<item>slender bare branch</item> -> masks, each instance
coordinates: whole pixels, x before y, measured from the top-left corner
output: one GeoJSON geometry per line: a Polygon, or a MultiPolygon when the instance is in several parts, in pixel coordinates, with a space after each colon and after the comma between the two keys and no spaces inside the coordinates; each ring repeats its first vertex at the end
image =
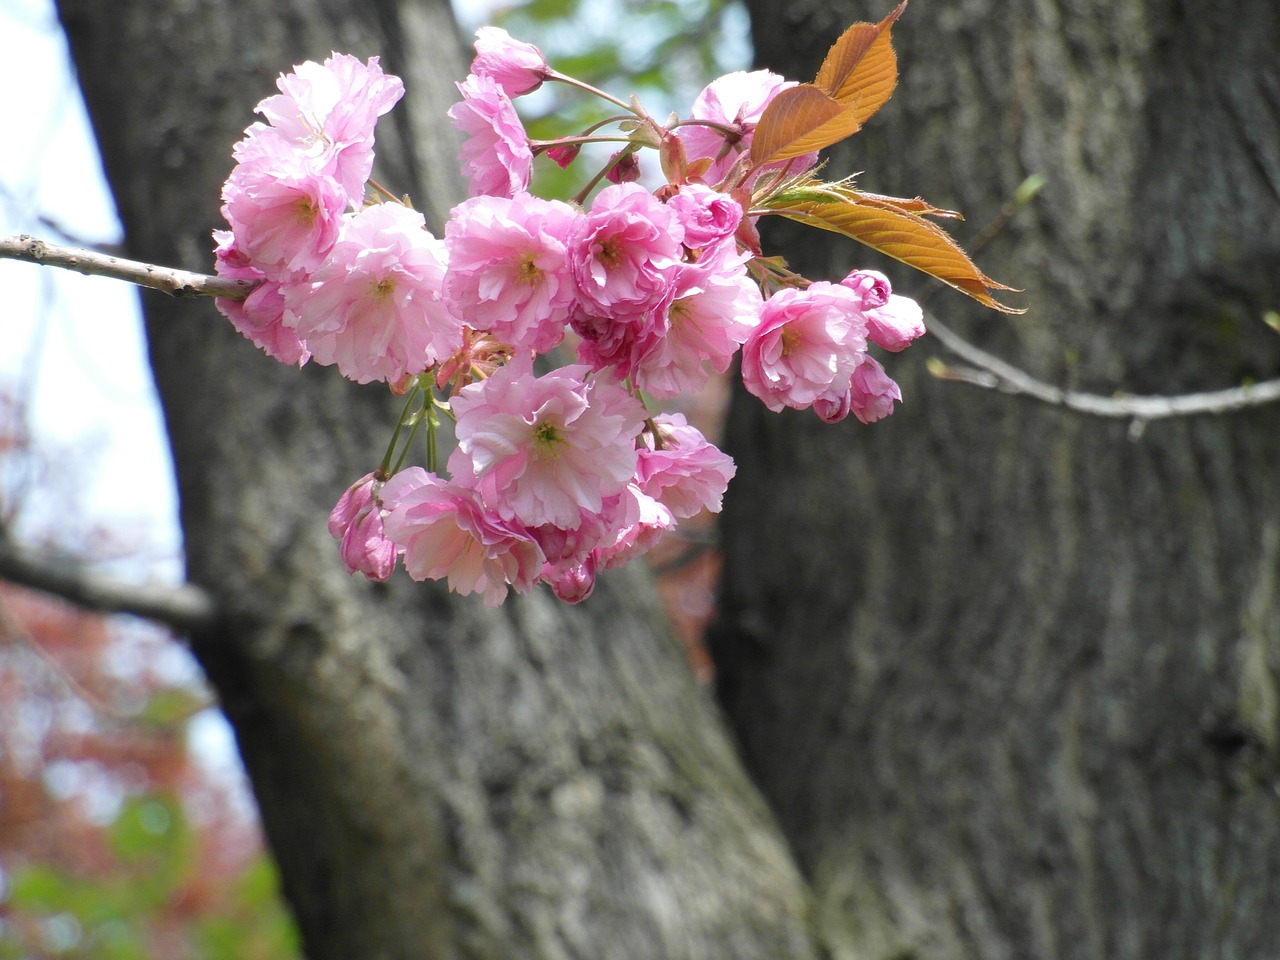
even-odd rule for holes
{"type": "Polygon", "coordinates": [[[187,632],[209,626],[217,616],[217,604],[204,590],[189,584],[173,587],[132,584],[92,572],[74,561],[47,559],[17,547],[0,537],[0,579],[54,595],[84,608],[106,612],[132,614],[164,624],[180,632],[187,632]]]}
{"type": "Polygon", "coordinates": [[[163,292],[176,297],[219,297],[234,300],[244,300],[255,287],[253,282],[197,273],[120,258],[88,249],[60,245],[25,235],[0,237],[0,257],[67,269],[89,275],[104,276],[129,282],[163,292]]]}
{"type": "Polygon", "coordinates": [[[972,366],[968,367],[955,366],[936,359],[929,363],[929,371],[937,378],[972,385],[1005,393],[1030,397],[1044,403],[1095,416],[1133,420],[1138,423],[1171,417],[1227,413],[1280,401],[1280,379],[1272,379],[1240,387],[1197,393],[1173,395],[1101,395],[1063,389],[1035,378],[1023,370],[976,347],[932,316],[925,325],[950,351],[972,366]]]}

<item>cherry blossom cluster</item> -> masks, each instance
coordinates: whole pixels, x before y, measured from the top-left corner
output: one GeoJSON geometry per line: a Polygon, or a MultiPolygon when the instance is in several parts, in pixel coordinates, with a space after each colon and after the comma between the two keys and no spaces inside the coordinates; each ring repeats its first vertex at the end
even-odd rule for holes
{"type": "Polygon", "coordinates": [[[400,562],[414,579],[445,579],[457,593],[480,593],[489,605],[546,581],[560,598],[577,602],[590,594],[597,573],[640,555],[681,520],[719,507],[735,465],[680,414],[653,412],[650,405],[698,389],[739,362],[743,384],[771,410],[811,409],[824,421],[873,421],[890,414],[901,392],[867,348],[898,351],[923,332],[920,309],[874,271],[854,271],[838,282],[810,282],[760,252],[756,202],[814,166],[817,155],[753,166],[748,155],[756,122],[773,96],[794,85],[767,71],[730,73],[705,87],[686,117],[658,124],[634,101],[626,103],[552,70],[538,49],[489,26],[478,31],[475,60],[449,116],[466,138],[459,158],[472,193],[434,235],[413,207],[371,180],[375,123],[404,94],[401,82],[370,61],[337,54],[284,75],[233,152],[236,164],[222,192],[228,230],[215,232],[218,274],[257,283],[247,300],[218,302],[236,328],[278,361],[329,365],[361,384],[381,380],[408,400],[383,463],[346,490],[328,524],[348,570],[385,580],[400,562]],[[552,141],[530,141],[512,101],[549,81],[571,83],[623,112],[580,134],[552,141]],[[618,149],[572,203],[532,195],[532,166],[539,153],[568,168],[592,142],[614,142],[618,149]],[[642,184],[638,153],[655,148],[665,179],[655,190],[642,184]],[[440,471],[434,434],[442,416],[452,420],[456,446],[440,471]],[[426,431],[426,466],[405,466],[409,446],[426,431]]]}

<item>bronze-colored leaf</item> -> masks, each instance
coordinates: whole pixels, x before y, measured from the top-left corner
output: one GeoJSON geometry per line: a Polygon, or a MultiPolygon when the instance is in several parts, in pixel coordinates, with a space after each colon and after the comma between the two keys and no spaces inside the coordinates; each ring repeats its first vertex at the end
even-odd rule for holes
{"type": "Polygon", "coordinates": [[[917,197],[908,199],[858,191],[854,194],[857,202],[870,206],[875,206],[902,211],[924,216],[930,216],[942,218],[965,219],[959,212],[936,207],[921,198],[917,197]]]}
{"type": "Polygon", "coordinates": [[[891,45],[891,28],[907,6],[907,0],[903,0],[894,10],[877,24],[856,23],[849,27],[830,49],[814,82],[815,86],[838,102],[855,106],[855,116],[859,126],[882,107],[892,95],[897,83],[897,60],[891,45]]]}
{"type": "Polygon", "coordinates": [[[838,102],[809,83],[785,89],[775,96],[763,112],[754,132],[750,154],[751,162],[756,165],[790,159],[814,152],[848,137],[859,128],[854,108],[838,102]]]}
{"type": "Polygon", "coordinates": [[[995,310],[1013,314],[1025,312],[1001,303],[993,298],[989,291],[1015,289],[998,283],[984,274],[945,231],[914,213],[882,203],[863,203],[859,199],[812,198],[791,200],[786,206],[772,211],[783,216],[851,238],[938,279],[995,310]]]}

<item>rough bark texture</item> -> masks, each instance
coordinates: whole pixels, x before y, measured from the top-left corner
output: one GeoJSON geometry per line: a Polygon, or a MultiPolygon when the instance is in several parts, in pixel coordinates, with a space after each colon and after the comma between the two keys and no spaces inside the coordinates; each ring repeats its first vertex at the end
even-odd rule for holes
{"type": "MultiPolygon", "coordinates": [[[[724,517],[726,564],[721,620],[713,642],[721,692],[747,759],[814,886],[819,935],[835,958],[1263,957],[1280,944],[1280,695],[1280,485],[1280,410],[1153,424],[1143,433],[927,378],[922,360],[939,349],[927,340],[887,362],[908,399],[888,422],[827,427],[810,414],[776,417],[741,396],[731,415],[730,444],[741,466],[724,517]]],[[[990,275],[1025,289],[1026,318],[1000,318],[943,289],[927,306],[982,345],[1051,380],[1097,390],[1174,393],[1277,375],[1280,349],[1259,318],[1280,303],[1280,8],[1271,0],[1225,5],[1205,0],[970,0],[962,4],[911,4],[895,32],[903,83],[884,111],[831,164],[834,175],[862,169],[865,188],[962,209],[972,220],[955,233],[971,239],[1032,172],[1049,178],[1043,193],[978,258],[990,275]]],[[[794,78],[810,79],[824,50],[852,19],[879,20],[889,4],[753,0],[758,61],[794,78]]],[[[903,293],[924,295],[930,283],[832,238],[788,229],[765,241],[808,275],[838,277],[855,264],[885,268],[903,293]]]]}
{"type": "MultiPolygon", "coordinates": [[[[207,305],[156,297],[145,300],[151,355],[173,442],[191,578],[226,605],[222,627],[192,640],[235,728],[309,956],[322,959],[810,957],[799,876],[763,803],[741,770],[710,697],[694,684],[677,647],[655,617],[655,597],[639,571],[607,581],[580,611],[540,594],[495,611],[404,579],[376,586],[344,574],[325,528],[326,514],[346,484],[376,464],[395,414],[383,390],[347,385],[330,369],[286,369],[262,357],[207,305]]],[[[384,57],[384,66],[407,79],[408,98],[379,129],[381,180],[411,192],[435,229],[459,192],[451,133],[443,115],[466,64],[446,3],[294,0],[228,4],[201,0],[61,0],[60,7],[125,228],[130,257],[209,270],[219,188],[230,167],[229,150],[281,70],[334,49],[384,57]]]]}

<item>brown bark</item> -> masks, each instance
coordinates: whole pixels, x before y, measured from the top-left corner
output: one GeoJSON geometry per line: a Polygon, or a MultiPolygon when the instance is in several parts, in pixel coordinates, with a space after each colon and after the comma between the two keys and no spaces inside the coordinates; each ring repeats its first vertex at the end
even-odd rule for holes
{"type": "MultiPolygon", "coordinates": [[[[653,592],[640,570],[608,579],[579,611],[540,593],[495,611],[403,578],[378,586],[344,574],[325,528],[326,515],[346,484],[376,464],[395,413],[384,391],[345,384],[331,369],[287,369],[262,357],[206,305],[146,296],[150,352],[173,444],[191,580],[215,596],[225,613],[219,628],[192,638],[234,726],[310,957],[323,958],[810,957],[801,883],[766,808],[743,774],[708,695],[696,686],[658,615],[653,592]]],[[[430,2],[206,2],[62,0],[60,8],[133,258],[208,271],[221,182],[231,167],[229,151],[279,71],[335,49],[383,59],[409,86],[407,99],[379,129],[380,180],[410,192],[437,231],[458,190],[454,141],[442,114],[466,65],[447,4],[430,2]]]]}
{"type": "MultiPolygon", "coordinates": [[[[1277,817],[1280,641],[1277,565],[1280,560],[1280,410],[1152,424],[1145,432],[928,379],[922,360],[939,349],[927,339],[886,363],[907,400],[888,422],[827,427],[810,414],[777,417],[739,396],[728,431],[740,467],[724,516],[726,563],[721,620],[713,641],[722,697],[747,759],[814,886],[819,935],[836,958],[1267,957],[1280,941],[1280,821],[1277,817]]],[[[1234,4],[1122,1],[978,3],[911,5],[895,30],[903,83],[884,110],[831,163],[834,175],[861,169],[865,188],[959,208],[972,219],[957,235],[972,239],[1029,173],[1046,175],[1048,187],[978,258],[990,275],[1025,289],[1026,318],[999,318],[943,290],[927,306],[982,345],[1053,381],[1100,390],[1175,393],[1276,375],[1280,351],[1259,317],[1280,302],[1280,9],[1270,0],[1234,4]]],[[[812,78],[821,54],[851,19],[879,20],[887,6],[807,0],[780,5],[752,0],[759,61],[795,79],[812,78]]],[[[836,277],[858,264],[885,268],[901,293],[926,296],[930,283],[829,237],[781,229],[765,241],[811,277],[836,277]]]]}

